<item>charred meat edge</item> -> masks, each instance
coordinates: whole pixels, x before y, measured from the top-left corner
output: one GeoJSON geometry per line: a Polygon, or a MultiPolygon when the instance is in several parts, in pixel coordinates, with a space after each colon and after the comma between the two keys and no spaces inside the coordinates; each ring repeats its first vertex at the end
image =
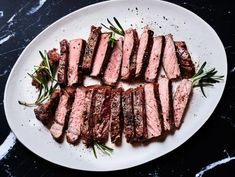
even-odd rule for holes
{"type": "Polygon", "coordinates": [[[67,141],[70,143],[74,144],[75,143],[78,141],[81,134],[81,128],[83,120],[82,117],[83,112],[85,108],[84,106],[85,104],[85,88],[83,87],[78,87],[76,90],[74,101],[73,103],[71,112],[69,117],[68,128],[66,132],[67,141]]]}
{"type": "Polygon", "coordinates": [[[96,124],[94,126],[93,131],[96,131],[92,133],[95,135],[93,139],[97,142],[100,143],[104,144],[103,143],[107,142],[109,134],[110,116],[111,111],[110,104],[111,89],[109,88],[107,88],[105,94],[105,98],[103,102],[100,114],[100,121],[96,122],[96,124]]]}
{"type": "Polygon", "coordinates": [[[160,69],[160,67],[159,69],[161,63],[164,47],[164,37],[162,36],[158,36],[153,38],[153,44],[149,60],[148,65],[145,72],[145,81],[148,82],[155,82],[157,79],[158,73],[160,69]]]}
{"type": "Polygon", "coordinates": [[[186,78],[187,79],[192,77],[195,73],[195,67],[193,63],[189,52],[188,51],[186,44],[184,41],[176,41],[175,43],[176,51],[178,59],[180,65],[180,69],[182,77],[182,78],[186,78]]]}
{"type": "Polygon", "coordinates": [[[70,41],[69,51],[70,51],[69,55],[68,64],[68,84],[69,86],[76,85],[82,83],[82,72],[81,65],[84,53],[85,45],[85,41],[82,39],[75,39],[70,41]]]}
{"type": "Polygon", "coordinates": [[[95,56],[98,45],[100,39],[101,31],[101,27],[96,27],[92,25],[91,27],[90,34],[90,35],[87,42],[86,46],[83,60],[82,64],[82,68],[85,73],[90,74],[92,68],[93,60],[95,56]]]}
{"type": "Polygon", "coordinates": [[[110,31],[105,33],[102,33],[100,39],[96,54],[94,59],[93,64],[92,71],[90,75],[91,76],[95,77],[100,76],[102,77],[106,67],[107,67],[108,61],[109,61],[112,50],[111,46],[109,42],[111,35],[110,31]]]}
{"type": "Polygon", "coordinates": [[[93,124],[92,116],[94,108],[94,101],[93,103],[92,99],[96,93],[99,86],[90,86],[86,88],[85,104],[85,108],[82,115],[83,122],[82,127],[82,139],[84,144],[88,147],[90,147],[93,143],[93,135],[92,137],[93,132],[94,122],[93,124]]]}
{"type": "Polygon", "coordinates": [[[128,80],[130,77],[135,75],[136,66],[136,62],[138,46],[138,35],[135,29],[129,28],[129,29],[125,31],[124,41],[123,48],[123,55],[121,71],[121,80],[128,80]]]}
{"type": "Polygon", "coordinates": [[[63,39],[60,43],[60,51],[61,55],[59,61],[59,63],[57,71],[57,82],[62,85],[64,86],[67,85],[67,68],[68,64],[69,48],[69,44],[67,40],[65,39],[63,39]]]}
{"type": "Polygon", "coordinates": [[[132,143],[134,139],[134,122],[133,105],[133,98],[132,89],[128,89],[128,90],[123,92],[122,97],[122,107],[123,111],[124,125],[124,133],[127,142],[131,142],[132,143]]]}
{"type": "Polygon", "coordinates": [[[165,73],[167,75],[168,79],[173,80],[171,79],[176,79],[181,75],[177,57],[176,55],[175,44],[174,46],[173,36],[170,34],[167,35],[165,35],[165,45],[164,49],[162,62],[165,73]]]}
{"type": "Polygon", "coordinates": [[[57,89],[53,91],[50,98],[44,103],[38,105],[34,110],[35,115],[37,119],[41,121],[44,125],[47,125],[51,123],[51,121],[53,121],[55,113],[55,111],[59,102],[60,96],[60,90],[57,89]]]}
{"type": "Polygon", "coordinates": [[[162,123],[161,107],[159,99],[158,90],[158,84],[148,83],[149,84],[145,84],[144,88],[145,94],[146,115],[147,125],[148,139],[156,138],[160,138],[163,132],[162,123]]]}
{"type": "Polygon", "coordinates": [[[140,78],[140,77],[144,77],[144,74],[147,66],[149,62],[149,59],[153,43],[153,36],[154,32],[151,30],[150,30],[148,26],[145,26],[144,28],[144,32],[142,34],[140,38],[138,50],[137,55],[136,66],[135,77],[140,78]]]}
{"type": "Polygon", "coordinates": [[[175,127],[179,129],[183,121],[184,115],[186,111],[188,103],[190,99],[190,97],[192,90],[192,81],[191,81],[187,79],[183,79],[178,86],[174,95],[173,103],[174,113],[174,119],[175,127]]]}
{"type": "Polygon", "coordinates": [[[110,126],[111,142],[117,144],[115,145],[119,145],[121,143],[122,137],[122,129],[123,125],[122,114],[122,105],[121,107],[122,95],[123,89],[121,88],[117,88],[119,89],[112,89],[111,94],[111,105],[110,126]]]}
{"type": "Polygon", "coordinates": [[[135,89],[134,88],[133,95],[133,105],[134,113],[135,131],[135,136],[134,141],[139,142],[141,142],[147,139],[147,125],[146,118],[145,105],[144,88],[143,86],[140,86],[135,89]]]}
{"type": "Polygon", "coordinates": [[[116,42],[114,47],[108,64],[103,76],[102,83],[107,85],[114,86],[116,85],[120,75],[120,73],[122,61],[123,39],[121,38],[119,38],[116,42]]]}

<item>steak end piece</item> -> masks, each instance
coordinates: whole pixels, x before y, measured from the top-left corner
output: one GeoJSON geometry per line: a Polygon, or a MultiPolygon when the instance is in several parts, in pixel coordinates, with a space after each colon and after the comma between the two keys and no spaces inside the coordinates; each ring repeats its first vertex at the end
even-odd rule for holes
{"type": "Polygon", "coordinates": [[[128,90],[123,92],[122,97],[122,106],[124,122],[124,133],[127,142],[131,142],[132,143],[134,139],[134,123],[133,106],[133,98],[132,89],[128,89],[128,90]]]}
{"type": "Polygon", "coordinates": [[[94,125],[92,117],[94,109],[94,101],[93,103],[92,99],[96,93],[98,88],[98,86],[90,86],[86,88],[85,103],[85,108],[82,115],[83,122],[82,125],[81,132],[83,143],[88,147],[90,147],[93,143],[93,127],[94,125]]]}
{"type": "Polygon", "coordinates": [[[159,70],[159,68],[162,58],[163,51],[164,45],[164,37],[162,36],[158,36],[153,38],[153,44],[149,60],[148,65],[145,72],[145,81],[148,82],[155,82],[157,79],[158,74],[159,70]]]}
{"type": "Polygon", "coordinates": [[[165,73],[170,80],[179,78],[180,74],[180,70],[177,57],[176,55],[175,44],[174,46],[173,36],[170,34],[166,35],[165,36],[165,45],[164,49],[162,62],[165,73]]]}
{"type": "Polygon", "coordinates": [[[93,77],[103,76],[103,73],[105,69],[110,58],[111,52],[111,47],[109,42],[110,36],[111,38],[111,33],[109,32],[105,33],[102,33],[100,37],[100,42],[99,42],[96,54],[94,60],[91,74],[89,75],[93,77]]]}
{"type": "Polygon", "coordinates": [[[111,94],[111,105],[110,126],[111,142],[116,144],[117,145],[121,144],[122,136],[122,129],[123,125],[122,114],[122,105],[121,107],[122,95],[123,89],[121,88],[117,88],[119,89],[112,89],[111,94]]]}
{"type": "Polygon", "coordinates": [[[153,138],[160,138],[163,133],[162,123],[161,110],[161,106],[159,102],[158,87],[158,85],[157,84],[149,83],[147,85],[146,83],[144,87],[145,99],[145,104],[147,125],[148,139],[149,140],[153,138]]]}
{"type": "Polygon", "coordinates": [[[47,125],[51,123],[51,120],[52,122],[54,118],[54,114],[57,106],[59,102],[60,95],[60,91],[59,90],[55,90],[51,95],[51,96],[48,100],[48,101],[44,103],[37,106],[38,107],[34,109],[34,112],[37,119],[41,121],[44,125],[47,125]]]}
{"type": "Polygon", "coordinates": [[[144,32],[142,34],[140,38],[138,50],[136,62],[136,66],[135,77],[139,78],[143,77],[147,66],[149,62],[149,59],[153,43],[153,36],[154,32],[151,30],[150,30],[148,26],[145,26],[144,28],[144,32]]]}
{"type": "Polygon", "coordinates": [[[187,79],[192,77],[195,73],[195,68],[194,63],[193,63],[189,52],[188,51],[186,44],[184,41],[176,41],[175,43],[176,51],[178,59],[180,65],[180,69],[182,77],[182,78],[186,78],[187,79]]]}
{"type": "Polygon", "coordinates": [[[90,35],[87,42],[85,50],[84,58],[83,59],[82,68],[85,73],[90,74],[92,67],[93,60],[95,56],[98,45],[100,39],[101,31],[101,27],[99,27],[91,26],[90,35]]]}
{"type": "MultiPolygon", "coordinates": [[[[93,132],[93,138],[96,142],[100,143],[104,143],[107,142],[109,134],[110,116],[111,111],[110,104],[111,89],[109,88],[104,88],[105,90],[104,94],[104,98],[103,102],[101,106],[100,116],[99,118],[94,125],[93,132]]],[[[103,89],[102,86],[101,88],[103,89]]]]}
{"type": "Polygon", "coordinates": [[[176,90],[176,91],[174,95],[173,101],[174,115],[174,119],[175,127],[179,129],[183,121],[184,115],[185,114],[192,90],[192,81],[191,81],[187,79],[183,79],[180,83],[176,90]]]}
{"type": "Polygon", "coordinates": [[[145,105],[144,88],[143,86],[138,86],[133,92],[133,103],[134,113],[135,131],[135,136],[134,141],[139,142],[141,142],[147,139],[147,123],[146,118],[145,105]]]}
{"type": "Polygon", "coordinates": [[[116,42],[113,49],[111,56],[103,77],[102,82],[107,85],[114,86],[116,85],[120,75],[120,71],[122,62],[123,39],[121,38],[119,38],[116,42]]]}
{"type": "Polygon", "coordinates": [[[136,68],[136,62],[138,46],[138,35],[135,29],[129,28],[129,29],[125,31],[124,41],[123,48],[123,55],[121,71],[121,80],[127,80],[133,75],[134,77],[136,68]]]}
{"type": "Polygon", "coordinates": [[[69,44],[67,40],[65,39],[63,39],[60,43],[60,51],[61,55],[59,61],[59,63],[57,71],[57,81],[59,84],[64,86],[67,85],[67,72],[68,62],[69,48],[69,44]]]}

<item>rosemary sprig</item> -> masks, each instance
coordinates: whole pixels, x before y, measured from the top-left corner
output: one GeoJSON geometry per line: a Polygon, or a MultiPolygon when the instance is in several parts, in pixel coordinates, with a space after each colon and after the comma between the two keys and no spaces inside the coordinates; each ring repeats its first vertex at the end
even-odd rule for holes
{"type": "Polygon", "coordinates": [[[214,68],[210,69],[207,71],[204,70],[205,66],[206,66],[207,62],[204,62],[202,65],[192,78],[191,78],[193,83],[193,87],[200,87],[201,90],[204,96],[205,97],[206,97],[205,90],[204,92],[204,87],[209,86],[214,86],[215,83],[219,83],[222,79],[225,76],[217,75],[216,75],[218,71],[214,68]]]}
{"type": "Polygon", "coordinates": [[[112,34],[108,42],[109,42],[110,46],[113,48],[116,41],[115,34],[113,31],[112,34]]]}
{"type": "Polygon", "coordinates": [[[39,89],[39,93],[37,99],[34,103],[29,103],[22,101],[18,101],[19,104],[26,106],[34,106],[41,103],[50,97],[51,94],[56,87],[57,87],[57,83],[55,77],[56,69],[51,66],[46,51],[44,51],[44,55],[40,50],[39,53],[42,59],[42,61],[40,65],[34,67],[35,71],[32,73],[33,74],[27,73],[32,79],[36,84],[38,89],[39,89]]]}
{"type": "Polygon", "coordinates": [[[97,158],[96,147],[98,149],[103,153],[109,155],[112,153],[113,149],[103,144],[99,143],[95,141],[94,140],[92,147],[93,153],[95,157],[96,158],[97,158]]]}
{"type": "Polygon", "coordinates": [[[122,36],[124,36],[125,32],[124,30],[117,19],[114,17],[113,18],[113,19],[117,26],[113,25],[113,24],[108,18],[107,21],[108,22],[110,26],[109,27],[105,25],[102,23],[101,24],[102,26],[111,31],[114,33],[118,34],[122,36]]]}

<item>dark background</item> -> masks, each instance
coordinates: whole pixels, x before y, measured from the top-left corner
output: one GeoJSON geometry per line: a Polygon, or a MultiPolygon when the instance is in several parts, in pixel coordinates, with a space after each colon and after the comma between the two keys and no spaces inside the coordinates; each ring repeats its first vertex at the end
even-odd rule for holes
{"type": "MultiPolygon", "coordinates": [[[[24,147],[18,140],[16,144],[6,157],[0,161],[0,177],[46,177],[57,177],[68,176],[72,177],[79,176],[89,176],[93,175],[98,176],[128,176],[145,177],[150,176],[159,177],[187,177],[194,176],[204,167],[211,163],[218,161],[227,157],[226,151],[231,157],[235,155],[235,73],[235,30],[234,26],[235,18],[235,6],[232,0],[230,1],[198,0],[197,1],[189,0],[181,1],[172,0],[170,1],[182,6],[192,11],[201,17],[215,29],[222,41],[226,50],[228,61],[228,78],[224,94],[219,104],[213,114],[203,127],[188,141],[172,152],[160,158],[139,166],[130,169],[113,172],[95,173],[72,170],[50,163],[37,156],[24,147]]],[[[31,8],[37,6],[39,2],[38,0],[33,1],[23,0],[0,0],[0,11],[4,11],[4,16],[0,18],[0,40],[11,34],[15,35],[1,45],[0,46],[0,142],[1,145],[10,132],[5,116],[3,105],[3,96],[5,84],[11,69],[20,54],[30,41],[40,33],[44,29],[58,19],[80,8],[101,1],[95,0],[47,0],[43,6],[35,13],[31,15],[26,15],[31,8]],[[7,21],[15,14],[16,14],[12,22],[7,21]]],[[[208,177],[224,176],[229,177],[235,176],[235,160],[206,172],[203,176],[208,177]]]]}

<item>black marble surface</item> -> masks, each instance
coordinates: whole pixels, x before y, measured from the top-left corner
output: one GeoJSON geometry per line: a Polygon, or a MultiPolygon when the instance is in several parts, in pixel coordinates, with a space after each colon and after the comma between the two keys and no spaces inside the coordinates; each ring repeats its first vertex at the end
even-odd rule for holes
{"type": "Polygon", "coordinates": [[[85,6],[98,2],[100,0],[30,0],[0,0],[0,122],[0,156],[2,155],[0,162],[0,176],[3,177],[57,177],[68,176],[72,177],[79,176],[128,176],[145,177],[149,176],[158,177],[186,177],[195,176],[206,167],[209,168],[216,166],[210,170],[206,171],[203,176],[213,177],[220,176],[230,177],[235,176],[235,87],[235,29],[234,25],[235,13],[235,6],[233,1],[229,1],[199,0],[195,1],[191,0],[172,0],[170,1],[182,6],[192,11],[197,14],[212,26],[218,34],[224,45],[228,60],[228,78],[224,94],[219,104],[213,114],[203,127],[188,141],[172,152],[160,158],[139,166],[129,169],[114,172],[94,173],[68,169],[48,162],[34,154],[27,149],[19,142],[14,140],[14,134],[9,135],[10,131],[4,114],[3,101],[4,87],[11,69],[22,51],[32,39],[53,22],[67,14],[85,6]],[[4,147],[6,143],[5,139],[8,137],[12,149],[4,156],[4,147]]]}

